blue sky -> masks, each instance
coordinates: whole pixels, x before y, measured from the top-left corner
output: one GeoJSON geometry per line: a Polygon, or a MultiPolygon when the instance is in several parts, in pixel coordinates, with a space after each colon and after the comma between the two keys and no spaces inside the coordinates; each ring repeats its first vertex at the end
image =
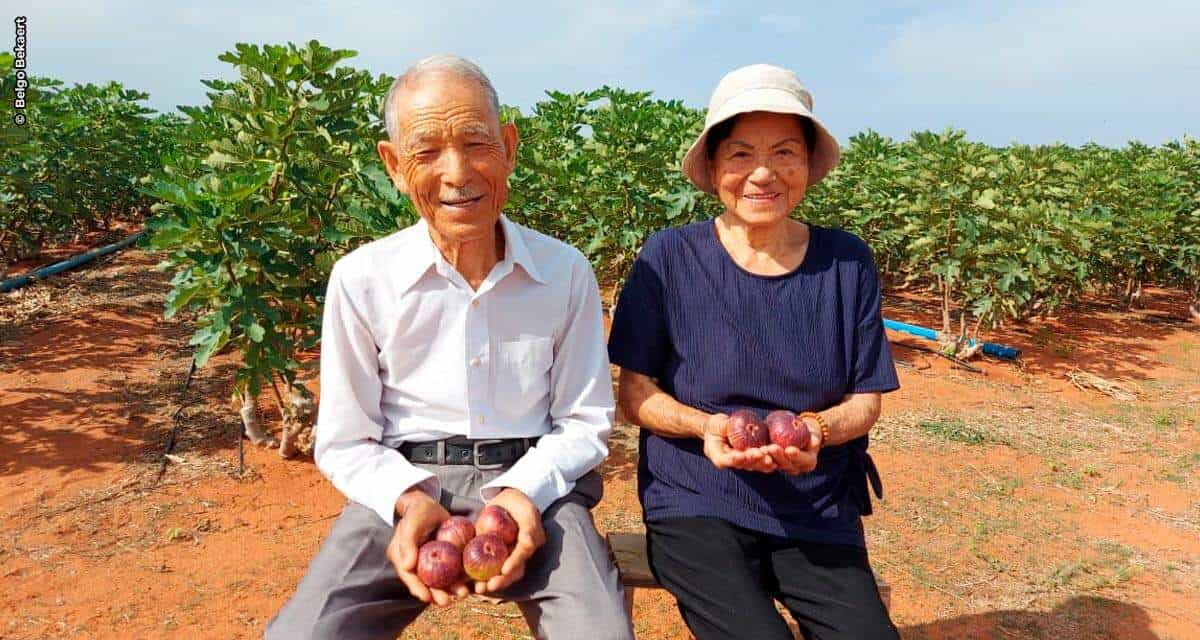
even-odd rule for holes
{"type": "Polygon", "coordinates": [[[816,113],[842,141],[868,127],[898,138],[918,129],[965,128],[972,138],[993,144],[1093,141],[1114,146],[1135,138],[1153,144],[1200,133],[1200,0],[1013,2],[930,2],[919,0],[832,3],[768,2],[743,3],[678,0],[471,3],[458,1],[238,2],[216,0],[204,3],[42,0],[32,2],[1,2],[7,16],[28,15],[30,72],[74,82],[117,81],[151,93],[150,106],[162,110],[205,101],[202,78],[233,77],[232,69],[215,58],[238,42],[276,43],[316,38],[326,45],[360,52],[349,64],[392,75],[424,55],[450,51],[473,59],[490,74],[503,102],[529,108],[547,89],[580,90],[611,84],[703,106],[721,75],[745,63],[770,62],[794,69],[814,93],[816,113]]]}

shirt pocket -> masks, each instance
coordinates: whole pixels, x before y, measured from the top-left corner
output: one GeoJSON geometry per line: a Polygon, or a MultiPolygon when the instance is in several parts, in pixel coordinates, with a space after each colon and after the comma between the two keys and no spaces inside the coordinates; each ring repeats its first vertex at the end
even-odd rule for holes
{"type": "Polygon", "coordinates": [[[516,416],[526,414],[539,404],[547,406],[550,386],[550,370],[553,363],[553,339],[548,337],[538,337],[498,343],[496,351],[495,406],[502,412],[516,416]]]}

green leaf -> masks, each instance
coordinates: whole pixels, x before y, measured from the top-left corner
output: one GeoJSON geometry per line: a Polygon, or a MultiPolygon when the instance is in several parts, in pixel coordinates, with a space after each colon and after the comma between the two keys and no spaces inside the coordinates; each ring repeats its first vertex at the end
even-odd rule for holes
{"type": "Polygon", "coordinates": [[[203,164],[217,168],[230,164],[235,164],[239,162],[236,158],[226,153],[214,151],[203,160],[203,164]]]}
{"type": "Polygon", "coordinates": [[[983,209],[988,210],[995,209],[996,205],[994,199],[996,192],[994,189],[985,189],[974,202],[975,205],[983,209]]]}

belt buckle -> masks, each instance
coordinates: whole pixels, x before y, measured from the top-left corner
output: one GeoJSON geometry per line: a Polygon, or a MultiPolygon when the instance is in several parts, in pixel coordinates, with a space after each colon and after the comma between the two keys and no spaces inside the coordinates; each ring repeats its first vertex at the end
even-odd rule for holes
{"type": "Polygon", "coordinates": [[[489,464],[479,464],[480,454],[480,446],[501,443],[505,441],[501,439],[488,439],[486,440],[477,440],[472,443],[472,462],[474,467],[481,470],[490,470],[503,468],[506,465],[503,463],[489,464]]]}

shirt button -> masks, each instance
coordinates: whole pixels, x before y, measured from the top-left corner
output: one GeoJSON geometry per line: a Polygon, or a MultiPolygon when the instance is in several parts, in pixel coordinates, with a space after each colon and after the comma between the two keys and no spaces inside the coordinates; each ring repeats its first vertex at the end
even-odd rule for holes
{"type": "Polygon", "coordinates": [[[476,357],[477,358],[473,358],[470,362],[471,366],[475,367],[479,366],[481,362],[480,358],[476,357]]]}
{"type": "Polygon", "coordinates": [[[485,423],[485,417],[481,415],[481,416],[478,417],[478,423],[482,424],[485,423]]]}
{"type": "Polygon", "coordinates": [[[471,301],[471,306],[476,309],[479,305],[479,301],[480,300],[476,299],[471,301]]]}

